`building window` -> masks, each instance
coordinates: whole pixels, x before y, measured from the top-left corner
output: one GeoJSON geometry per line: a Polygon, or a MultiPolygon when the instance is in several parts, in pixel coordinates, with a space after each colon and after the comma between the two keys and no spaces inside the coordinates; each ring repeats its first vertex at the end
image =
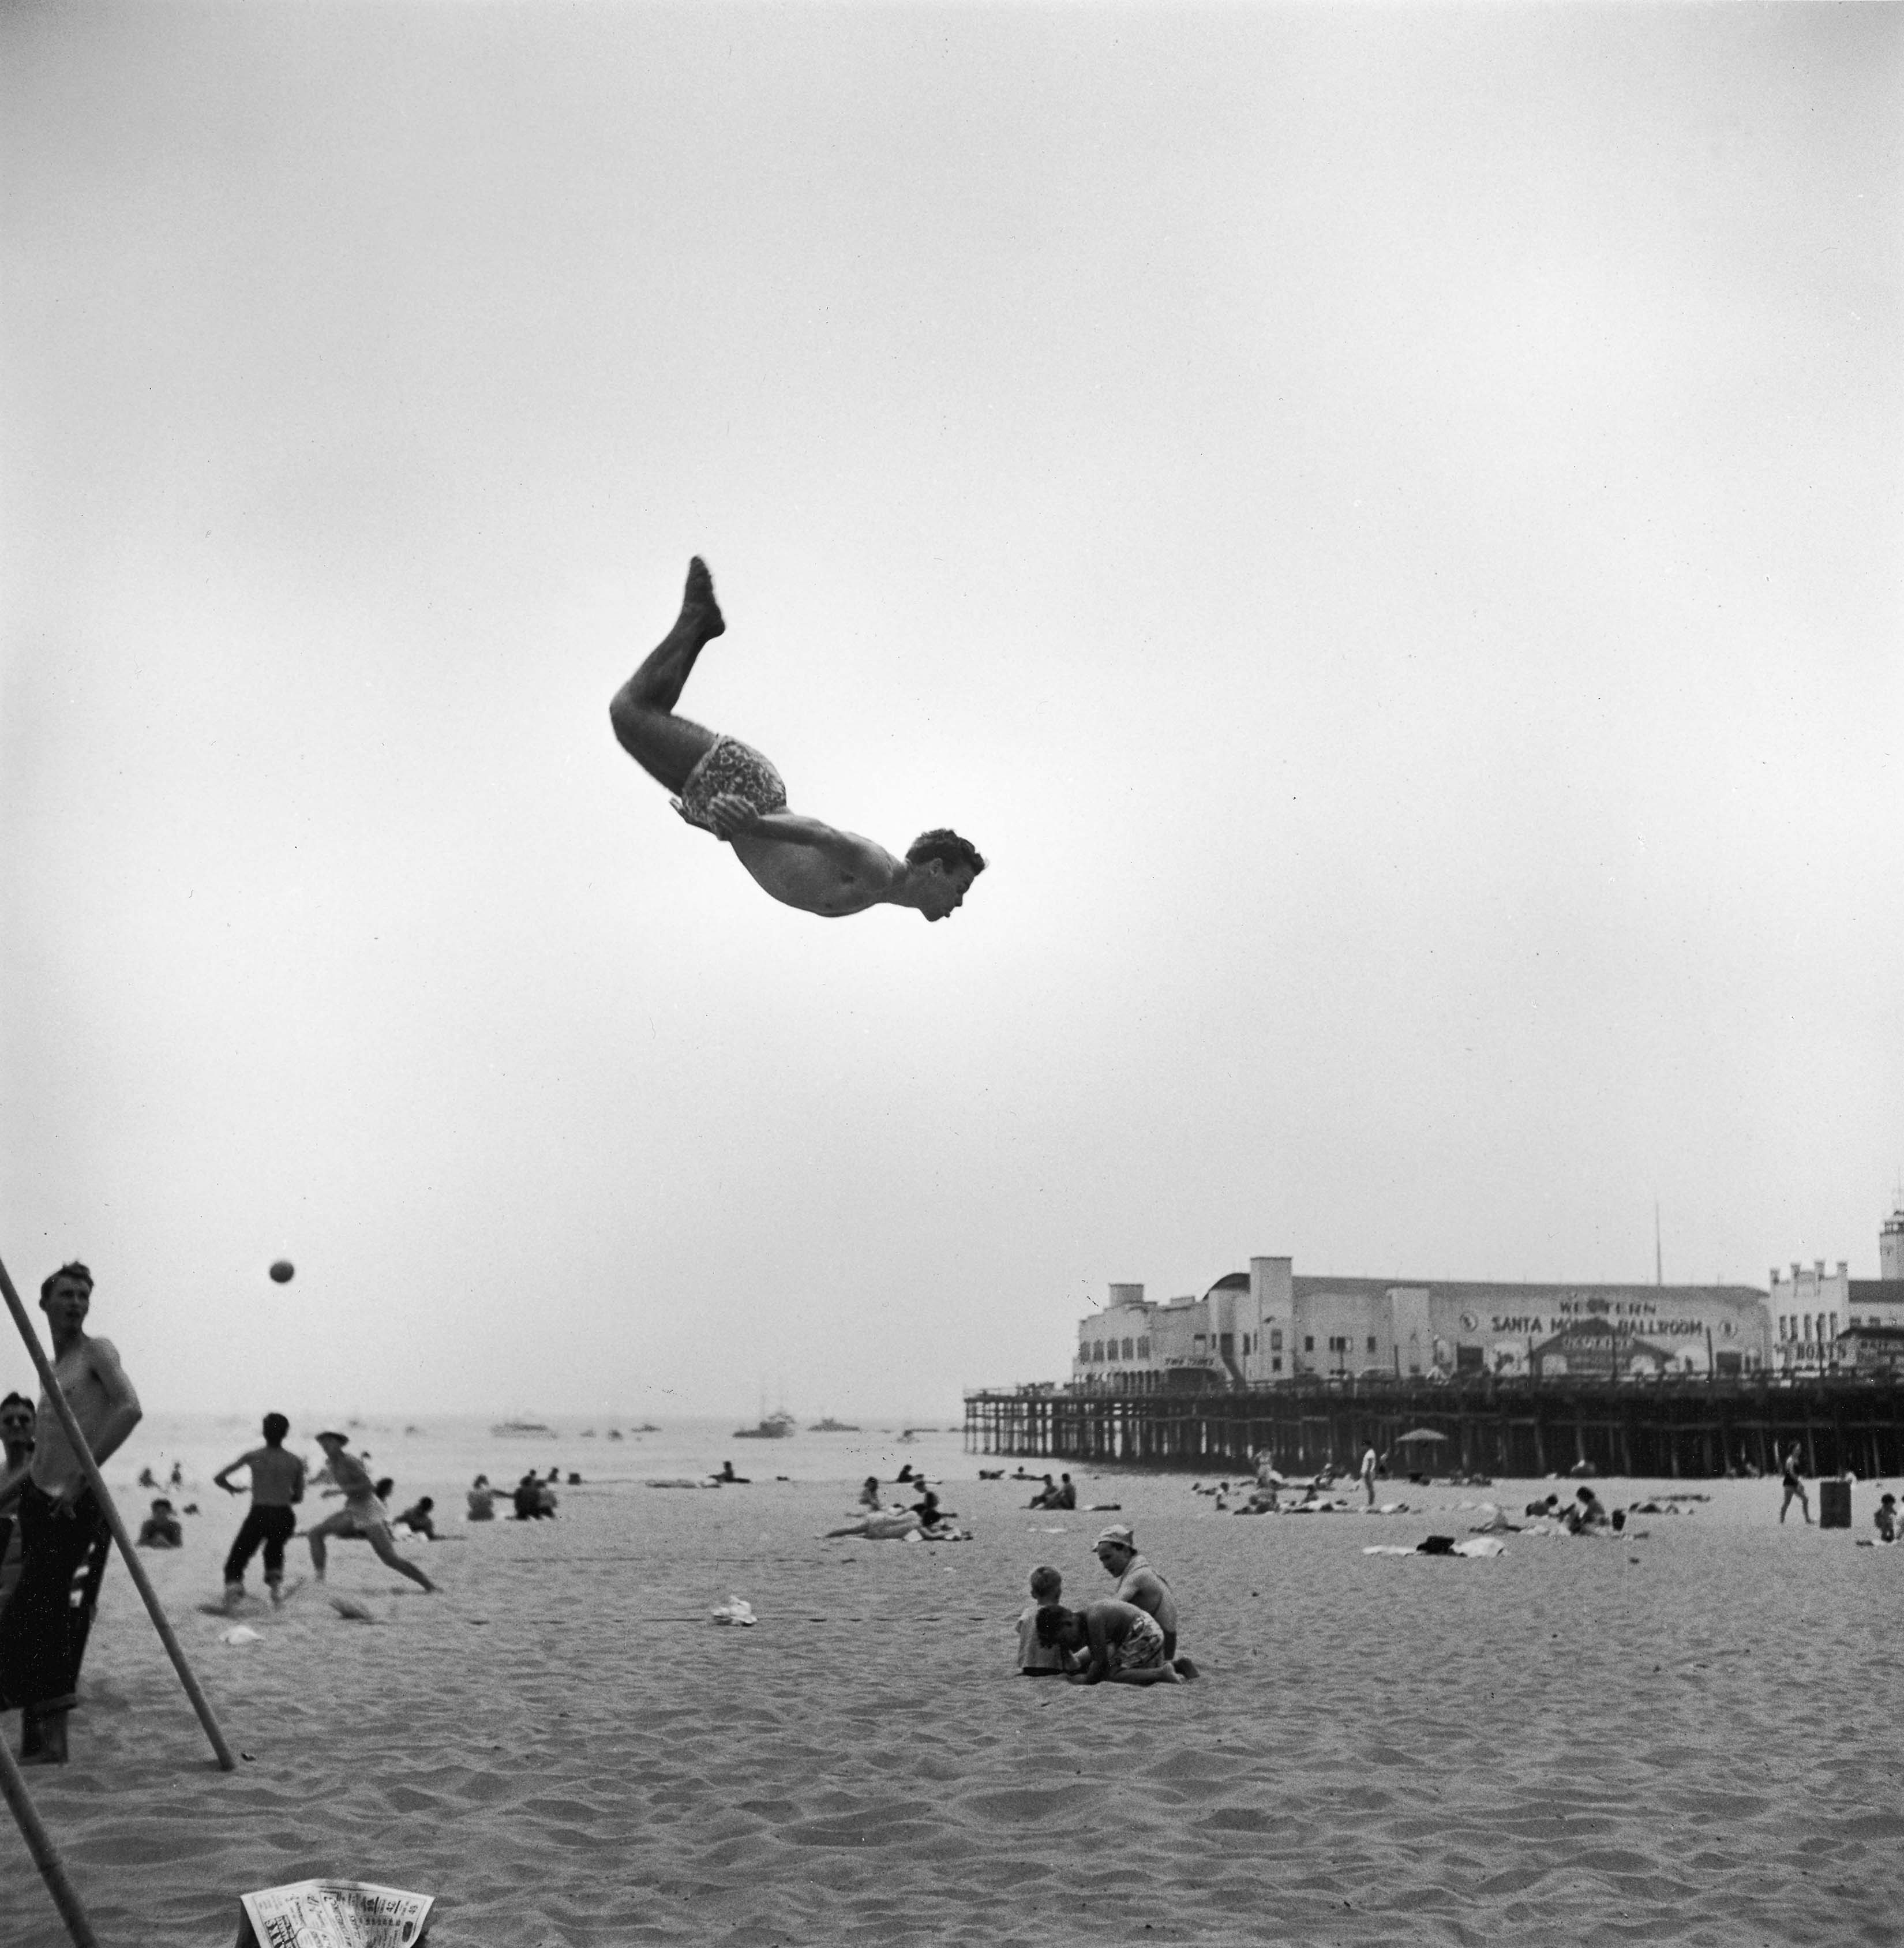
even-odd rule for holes
{"type": "Polygon", "coordinates": [[[1149,1336],[1140,1336],[1137,1342],[1137,1357],[1142,1360],[1148,1360],[1151,1356],[1151,1344],[1149,1336]]]}
{"type": "Polygon", "coordinates": [[[1313,1335],[1304,1335],[1304,1347],[1305,1352],[1313,1353],[1315,1344],[1313,1335]]]}
{"type": "Polygon", "coordinates": [[[1830,1336],[1834,1340],[1837,1335],[1838,1329],[1837,1315],[1834,1312],[1829,1315],[1830,1336]]]}
{"type": "Polygon", "coordinates": [[[1270,1335],[1270,1344],[1272,1352],[1279,1351],[1282,1348],[1283,1336],[1281,1329],[1272,1329],[1270,1335]]]}
{"type": "Polygon", "coordinates": [[[1243,1355],[1248,1357],[1251,1351],[1251,1336],[1246,1333],[1241,1335],[1241,1349],[1243,1355]]]}
{"type": "Polygon", "coordinates": [[[1270,1363],[1273,1373],[1280,1373],[1282,1367],[1282,1361],[1280,1357],[1273,1357],[1270,1363]]]}
{"type": "Polygon", "coordinates": [[[1346,1353],[1349,1343],[1346,1335],[1332,1335],[1329,1341],[1329,1350],[1332,1353],[1346,1353]]]}
{"type": "Polygon", "coordinates": [[[1121,1352],[1123,1359],[1127,1361],[1133,1357],[1133,1342],[1130,1338],[1126,1337],[1121,1342],[1121,1352]]]}
{"type": "Polygon", "coordinates": [[[1366,1349],[1369,1353],[1374,1354],[1378,1351],[1378,1340],[1375,1335],[1369,1335],[1366,1341],[1366,1349]]]}
{"type": "Polygon", "coordinates": [[[1234,1335],[1224,1333],[1219,1335],[1218,1342],[1220,1351],[1225,1356],[1233,1355],[1234,1350],[1234,1335]]]}
{"type": "Polygon", "coordinates": [[[1093,1342],[1092,1357],[1094,1362],[1102,1363],[1104,1358],[1104,1342],[1099,1341],[1093,1342]]]}

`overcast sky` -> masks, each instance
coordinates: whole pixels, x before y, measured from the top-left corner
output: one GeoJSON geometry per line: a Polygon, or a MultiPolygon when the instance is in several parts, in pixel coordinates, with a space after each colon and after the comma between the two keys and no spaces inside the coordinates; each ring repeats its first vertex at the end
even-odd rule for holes
{"type": "Polygon", "coordinates": [[[371,1410],[953,1410],[963,1385],[1062,1373],[1077,1320],[1115,1279],[1179,1294],[1272,1252],[1308,1272],[1536,1280],[1651,1280],[1657,1199],[1667,1280],[1764,1282],[1771,1264],[1842,1256],[1868,1277],[1904,1165],[1899,9],[16,5],[0,16],[5,671],[0,697],[0,1253],[23,1291],[75,1254],[150,1405],[228,1412],[340,1401],[371,1410]],[[606,700],[671,622],[690,553],[710,560],[729,619],[682,707],[774,756],[795,807],[892,845],[949,822],[993,861],[960,913],[938,926],[897,909],[828,923],[776,905],[617,748],[606,700]]]}

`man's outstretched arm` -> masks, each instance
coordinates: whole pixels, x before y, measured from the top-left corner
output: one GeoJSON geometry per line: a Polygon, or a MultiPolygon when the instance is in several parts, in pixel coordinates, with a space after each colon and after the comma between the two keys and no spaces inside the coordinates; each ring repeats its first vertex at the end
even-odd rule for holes
{"type": "Polygon", "coordinates": [[[783,811],[764,814],[739,795],[720,794],[710,801],[709,812],[718,836],[724,841],[747,837],[806,848],[821,853],[854,877],[871,883],[892,880],[904,875],[904,864],[876,843],[809,817],[783,811]]]}

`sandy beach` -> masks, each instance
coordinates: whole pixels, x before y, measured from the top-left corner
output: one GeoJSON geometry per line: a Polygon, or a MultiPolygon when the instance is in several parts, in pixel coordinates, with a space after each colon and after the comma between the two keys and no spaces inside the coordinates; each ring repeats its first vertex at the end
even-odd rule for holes
{"type": "MultiPolygon", "coordinates": [[[[1073,1597],[1103,1586],[1089,1546],[1103,1515],[1026,1511],[1022,1484],[953,1478],[945,1492],[975,1539],[938,1546],[818,1539],[851,1500],[850,1484],[795,1481],[713,1492],[569,1489],[557,1522],[464,1526],[421,1556],[445,1587],[436,1598],[398,1587],[360,1546],[338,1549],[329,1588],[368,1605],[375,1623],[347,1622],[310,1586],[240,1646],[199,1610],[240,1505],[210,1511],[182,1553],[147,1559],[243,1764],[219,1773],[122,1568],[113,1570],[92,1643],[70,1768],[29,1776],[104,1940],[206,1945],[231,1939],[240,1891],[322,1874],[367,1878],[436,1894],[437,1948],[650,1942],[1473,1941],[1889,1942],[1904,1934],[1896,1883],[1904,1819],[1893,1760],[1901,1688],[1890,1636],[1904,1553],[1856,1548],[1877,1490],[1859,1488],[1853,1534],[1777,1525],[1775,1484],[1672,1484],[1710,1494],[1692,1515],[1639,1517],[1631,1540],[1582,1542],[1518,1535],[1491,1561],[1365,1556],[1366,1546],[1467,1531],[1483,1495],[1516,1511],[1537,1484],[1411,1490],[1409,1515],[1246,1519],[1220,1515],[1181,1478],[1093,1477],[1087,1498],[1116,1501],[1179,1593],[1201,1683],[1141,1692],[1016,1679],[1011,1626],[1032,1565],[1057,1565],[1073,1597]],[[753,1604],[757,1628],[715,1627],[707,1613],[733,1593],[753,1604]]],[[[55,1948],[64,1938],[10,1823],[0,1833],[10,1948],[55,1948]]],[[[1645,1484],[1612,1482],[1610,1503],[1638,1499],[1645,1484]]]]}

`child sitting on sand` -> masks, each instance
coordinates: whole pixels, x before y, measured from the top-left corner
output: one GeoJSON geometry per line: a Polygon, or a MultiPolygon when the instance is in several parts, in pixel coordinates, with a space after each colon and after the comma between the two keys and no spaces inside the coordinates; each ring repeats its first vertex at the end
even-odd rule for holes
{"type": "Polygon", "coordinates": [[[1087,1652],[1084,1667],[1069,1674],[1069,1682],[1090,1684],[1107,1681],[1133,1684],[1176,1683],[1183,1680],[1165,1655],[1164,1633],[1156,1619],[1136,1605],[1112,1597],[1092,1602],[1078,1612],[1054,1604],[1044,1606],[1036,1615],[1036,1631],[1039,1642],[1070,1652],[1087,1652]]]}
{"type": "Polygon", "coordinates": [[[1032,1571],[1028,1582],[1031,1600],[1020,1614],[1016,1625],[1019,1638],[1019,1675],[1034,1677],[1065,1674],[1068,1661],[1066,1654],[1057,1646],[1041,1642],[1037,1635],[1037,1618],[1041,1609],[1059,1604],[1062,1587],[1061,1573],[1054,1568],[1040,1565],[1032,1571]]]}
{"type": "Polygon", "coordinates": [[[1874,1525],[1877,1529],[1880,1542],[1887,1544],[1895,1543],[1899,1539],[1899,1525],[1895,1497],[1887,1492],[1882,1497],[1879,1506],[1874,1513],[1874,1525]]]}

